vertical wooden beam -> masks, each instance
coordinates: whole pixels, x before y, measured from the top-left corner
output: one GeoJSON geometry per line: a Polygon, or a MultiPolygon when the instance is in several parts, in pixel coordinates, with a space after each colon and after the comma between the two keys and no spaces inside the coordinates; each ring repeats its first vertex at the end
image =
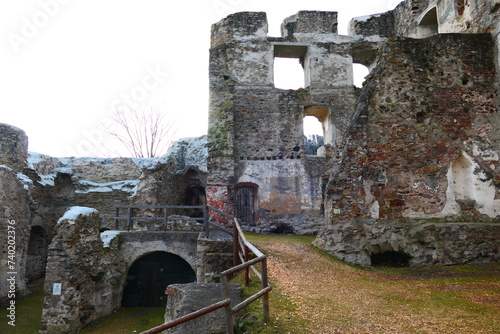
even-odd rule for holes
{"type": "Polygon", "coordinates": [[[116,207],[115,210],[116,210],[115,215],[115,227],[117,231],[119,228],[119,219],[116,217],[119,217],[119,207],[116,207]]]}
{"type": "MultiPolygon", "coordinates": [[[[264,258],[261,263],[262,277],[262,289],[268,287],[268,277],[267,262],[267,258],[264,258]]],[[[265,321],[269,323],[269,293],[265,293],[262,298],[263,313],[265,321]]]]}
{"type": "MultiPolygon", "coordinates": [[[[225,317],[226,333],[229,334],[234,334],[233,322],[232,315],[231,303],[228,304],[230,305],[225,306],[224,309],[225,313],[225,317]]],[[[223,297],[223,299],[230,299],[230,295],[229,286],[227,279],[227,276],[223,275],[221,275],[221,286],[223,297]]]]}
{"type": "Polygon", "coordinates": [[[164,214],[163,219],[163,223],[164,231],[167,231],[167,219],[168,215],[167,210],[168,210],[167,206],[164,206],[163,208],[164,214]]]}
{"type": "Polygon", "coordinates": [[[208,206],[205,205],[203,208],[203,212],[204,226],[206,238],[209,238],[210,229],[209,228],[209,217],[208,206]]]}
{"type": "MultiPolygon", "coordinates": [[[[245,284],[248,285],[250,284],[250,277],[249,272],[250,268],[248,267],[246,267],[245,270],[245,284]]],[[[245,244],[244,247],[244,260],[246,263],[249,259],[249,250],[247,246],[245,244]]]]}
{"type": "Polygon", "coordinates": [[[238,230],[236,226],[236,222],[233,222],[233,262],[234,266],[237,266],[239,263],[239,256],[238,258],[239,250],[239,237],[238,230]]]}
{"type": "Polygon", "coordinates": [[[127,225],[127,229],[130,231],[132,228],[133,227],[132,222],[132,207],[128,207],[127,210],[128,208],[128,214],[127,225]]]}

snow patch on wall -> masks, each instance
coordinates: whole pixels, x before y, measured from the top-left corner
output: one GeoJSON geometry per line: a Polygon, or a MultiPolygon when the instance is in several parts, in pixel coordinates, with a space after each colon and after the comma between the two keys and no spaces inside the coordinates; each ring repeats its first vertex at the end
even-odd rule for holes
{"type": "Polygon", "coordinates": [[[109,230],[107,231],[105,231],[100,234],[101,241],[103,242],[103,247],[110,247],[110,242],[117,236],[121,233],[121,231],[109,230]]]}
{"type": "Polygon", "coordinates": [[[76,206],[69,208],[65,213],[58,221],[58,223],[60,223],[65,220],[75,220],[79,217],[78,216],[82,215],[86,216],[98,211],[96,209],[92,208],[76,206]]]}

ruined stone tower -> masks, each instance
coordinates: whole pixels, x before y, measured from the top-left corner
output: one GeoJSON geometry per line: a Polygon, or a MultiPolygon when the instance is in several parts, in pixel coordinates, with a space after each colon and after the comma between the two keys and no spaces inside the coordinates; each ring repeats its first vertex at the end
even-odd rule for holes
{"type": "Polygon", "coordinates": [[[352,46],[344,43],[337,33],[337,12],[303,11],[286,19],[282,26],[282,38],[267,37],[267,22],[265,13],[238,13],[230,16],[213,26],[210,56],[210,90],[209,151],[207,195],[209,204],[222,209],[231,210],[245,223],[285,222],[287,231],[295,231],[300,221],[319,218],[322,198],[321,186],[326,160],[339,145],[354,111],[355,95],[352,74],[352,46]],[[275,88],[273,76],[274,61],[276,57],[295,58],[303,65],[305,88],[297,90],[286,90],[275,88]],[[308,115],[314,116],[322,123],[326,144],[319,156],[308,156],[304,154],[303,132],[303,118],[308,115]]]}

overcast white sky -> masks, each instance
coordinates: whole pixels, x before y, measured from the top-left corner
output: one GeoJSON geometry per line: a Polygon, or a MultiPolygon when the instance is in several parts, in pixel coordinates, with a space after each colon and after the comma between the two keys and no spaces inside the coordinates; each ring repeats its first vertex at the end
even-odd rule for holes
{"type": "Polygon", "coordinates": [[[267,11],[270,36],[279,36],[279,27],[283,19],[301,10],[339,11],[339,33],[346,34],[348,21],[353,17],[383,12],[393,9],[400,0],[310,0],[306,1],[246,0],[84,0],[5,0],[0,2],[0,122],[14,125],[24,130],[29,138],[29,150],[54,156],[85,156],[83,149],[87,142],[99,139],[102,127],[109,119],[116,101],[124,102],[124,96],[133,96],[131,103],[141,99],[176,115],[179,137],[199,136],[206,133],[208,116],[208,52],[210,40],[210,26],[231,13],[242,11],[267,11]]]}

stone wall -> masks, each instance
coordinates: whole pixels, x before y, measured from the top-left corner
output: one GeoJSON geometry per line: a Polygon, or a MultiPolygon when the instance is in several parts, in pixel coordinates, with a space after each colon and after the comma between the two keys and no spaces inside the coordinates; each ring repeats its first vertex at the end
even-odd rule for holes
{"type": "Polygon", "coordinates": [[[492,40],[490,34],[474,35],[443,34],[420,40],[397,38],[391,39],[379,54],[378,65],[370,75],[359,99],[357,113],[347,137],[341,166],[333,171],[327,189],[325,208],[329,222],[320,234],[316,243],[342,259],[359,264],[370,264],[370,254],[387,251],[401,251],[413,255],[412,264],[498,260],[498,234],[489,234],[497,229],[496,223],[500,212],[500,195],[495,185],[499,183],[498,167],[497,114],[495,103],[495,83],[496,75],[492,40]],[[445,233],[450,227],[458,231],[470,229],[476,230],[469,244],[480,243],[472,252],[458,243],[452,243],[453,235],[445,233]],[[436,239],[428,244],[416,241],[409,235],[418,225],[432,223],[436,239]],[[420,251],[420,247],[434,249],[436,253],[432,261],[420,251]],[[478,223],[494,224],[487,228],[466,225],[478,223]],[[457,225],[444,225],[452,222],[461,223],[457,225]]]}
{"type": "Polygon", "coordinates": [[[100,224],[99,213],[94,209],[78,207],[73,207],[59,220],[55,230],[55,234],[50,245],[45,283],[45,296],[40,333],[74,333],[80,328],[101,316],[109,314],[120,305],[121,297],[120,292],[121,280],[127,268],[123,260],[117,257],[112,248],[104,248],[99,232],[100,224]],[[54,284],[61,284],[60,293],[55,291],[54,284]]]}
{"type": "Polygon", "coordinates": [[[31,216],[29,206],[30,200],[28,192],[23,186],[15,171],[5,165],[0,165],[0,243],[1,253],[0,264],[3,268],[0,272],[0,304],[4,304],[11,300],[24,296],[28,293],[25,280],[28,243],[30,232],[30,220],[31,216]],[[13,276],[15,280],[7,281],[12,278],[13,276]]]}
{"type": "Polygon", "coordinates": [[[17,171],[21,171],[27,166],[28,142],[28,138],[23,130],[7,124],[0,123],[0,165],[5,165],[17,171]]]}
{"type": "MultiPolygon", "coordinates": [[[[196,275],[196,281],[210,283],[219,279],[220,272],[232,266],[232,239],[214,232],[207,238],[196,232],[134,231],[112,231],[98,232],[101,226],[100,215],[95,209],[80,207],[71,207],[58,222],[54,229],[55,234],[49,247],[46,277],[44,306],[40,333],[73,333],[85,325],[100,317],[111,313],[122,305],[122,299],[131,268],[142,258],[154,253],[165,253],[181,259],[196,275]],[[54,284],[60,284],[60,293],[55,292],[54,284]]],[[[177,267],[170,267],[171,274],[175,276],[177,267]]],[[[156,275],[165,275],[162,271],[156,275]]]]}
{"type": "Polygon", "coordinates": [[[29,192],[34,185],[27,176],[22,173],[27,163],[27,155],[28,139],[24,131],[13,126],[0,123],[0,241],[1,253],[0,264],[3,268],[0,272],[0,304],[4,304],[27,294],[26,280],[26,271],[28,247],[28,242],[30,235],[30,221],[31,217],[30,206],[32,199],[29,192]]]}

